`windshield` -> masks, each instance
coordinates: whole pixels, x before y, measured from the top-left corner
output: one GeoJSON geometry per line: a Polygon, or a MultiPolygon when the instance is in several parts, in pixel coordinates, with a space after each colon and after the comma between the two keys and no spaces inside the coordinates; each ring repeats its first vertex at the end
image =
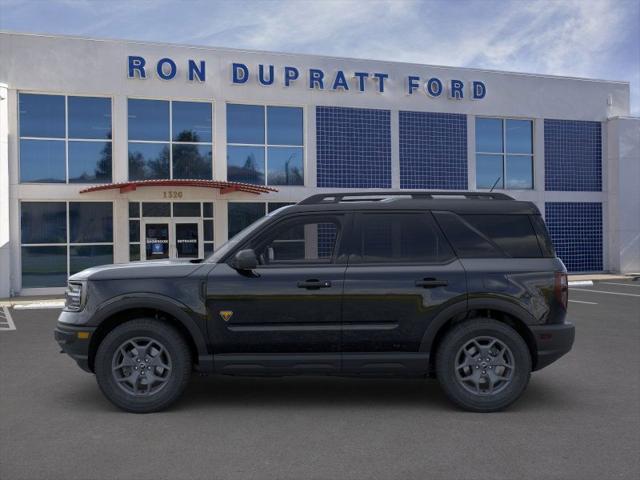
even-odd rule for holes
{"type": "Polygon", "coordinates": [[[224,243],[211,254],[205,261],[209,263],[217,263],[223,258],[239,244],[243,242],[246,238],[263,225],[272,217],[285,209],[291,207],[288,205],[277,209],[249,225],[235,235],[224,243]]]}

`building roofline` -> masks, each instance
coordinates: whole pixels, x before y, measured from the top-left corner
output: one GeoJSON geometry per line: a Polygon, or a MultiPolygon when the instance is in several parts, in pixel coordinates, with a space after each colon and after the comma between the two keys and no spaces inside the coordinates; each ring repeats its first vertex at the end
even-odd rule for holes
{"type": "Polygon", "coordinates": [[[75,40],[122,44],[133,44],[184,48],[196,50],[230,52],[257,54],[266,54],[286,57],[301,56],[324,59],[361,61],[442,69],[456,69],[476,72],[496,74],[505,74],[517,76],[545,78],[559,80],[567,80],[630,85],[631,81],[623,80],[614,80],[533,73],[459,66],[426,64],[356,57],[340,57],[332,55],[327,55],[307,53],[280,52],[264,50],[256,50],[235,48],[161,42],[111,38],[96,38],[77,35],[23,32],[0,29],[0,34],[75,40]]]}

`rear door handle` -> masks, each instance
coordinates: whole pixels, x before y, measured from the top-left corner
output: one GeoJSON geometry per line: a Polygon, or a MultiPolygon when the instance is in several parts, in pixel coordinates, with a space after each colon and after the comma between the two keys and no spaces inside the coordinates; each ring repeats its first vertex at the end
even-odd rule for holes
{"type": "Polygon", "coordinates": [[[448,285],[447,281],[432,279],[434,278],[426,278],[424,279],[415,281],[415,287],[429,288],[444,287],[448,285]]]}
{"type": "Polygon", "coordinates": [[[300,281],[296,284],[298,288],[312,289],[316,289],[327,288],[331,287],[331,281],[322,281],[315,279],[310,279],[312,280],[300,281]]]}

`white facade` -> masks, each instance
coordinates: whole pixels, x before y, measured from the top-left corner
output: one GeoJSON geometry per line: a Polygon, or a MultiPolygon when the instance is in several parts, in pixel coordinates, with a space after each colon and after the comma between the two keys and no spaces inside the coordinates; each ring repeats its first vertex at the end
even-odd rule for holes
{"type": "Polygon", "coordinates": [[[21,92],[110,97],[113,138],[112,182],[128,181],[127,99],[132,98],[213,102],[213,179],[227,180],[227,146],[226,105],[230,103],[303,107],[304,115],[304,186],[278,186],[278,192],[256,196],[248,193],[221,193],[214,189],[180,187],[181,201],[212,201],[214,205],[214,243],[218,246],[228,238],[227,202],[296,202],[317,191],[337,191],[345,188],[317,188],[317,135],[315,110],[318,105],[390,110],[391,148],[391,188],[400,188],[399,111],[458,113],[467,115],[467,186],[474,191],[476,184],[475,117],[523,118],[533,120],[533,189],[503,191],[518,199],[534,201],[544,215],[546,202],[598,202],[603,206],[603,271],[636,272],[640,270],[640,119],[629,117],[629,83],[364,60],[107,40],[93,40],[52,36],[0,33],[0,297],[53,291],[22,288],[20,201],[113,201],[113,258],[116,263],[129,261],[129,221],[128,206],[130,201],[163,201],[167,187],[148,187],[125,193],[116,190],[79,194],[88,185],[20,183],[18,96],[21,92]],[[602,122],[602,191],[545,191],[545,150],[544,119],[602,122]],[[425,93],[421,82],[435,76],[447,87],[453,79],[464,81],[464,99],[451,99],[446,93],[434,98],[425,93]],[[178,68],[174,79],[162,80],[155,71],[158,60],[169,57],[178,68]],[[277,76],[272,86],[261,86],[257,79],[258,65],[273,65],[277,76]],[[146,62],[146,78],[129,77],[130,56],[143,57],[146,62]],[[206,63],[205,81],[187,79],[189,60],[206,63]],[[251,75],[245,84],[232,83],[232,64],[246,64],[251,75]],[[325,73],[325,89],[309,88],[309,69],[320,69],[325,73]],[[301,75],[288,86],[284,86],[284,66],[295,66],[301,75]],[[471,100],[473,81],[482,82],[487,89],[483,99],[471,100]],[[330,88],[338,71],[343,71],[351,88],[330,88]],[[360,93],[355,72],[369,72],[364,91],[360,93]],[[420,88],[408,94],[408,76],[420,76],[420,88]],[[379,81],[370,74],[385,73],[384,92],[379,92],[379,81]]]}

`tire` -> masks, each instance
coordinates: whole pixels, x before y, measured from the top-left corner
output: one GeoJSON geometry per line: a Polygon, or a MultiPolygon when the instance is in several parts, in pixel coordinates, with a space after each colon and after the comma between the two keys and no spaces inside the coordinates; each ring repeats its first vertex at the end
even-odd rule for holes
{"type": "Polygon", "coordinates": [[[447,397],[458,406],[466,410],[476,412],[491,412],[503,410],[517,400],[524,392],[529,382],[531,371],[531,357],[527,345],[518,332],[508,325],[492,319],[481,318],[468,320],[453,327],[445,336],[437,349],[436,360],[436,374],[439,382],[447,397]]]}
{"type": "Polygon", "coordinates": [[[158,320],[145,318],[132,320],[120,325],[107,334],[98,347],[95,360],[95,370],[97,382],[104,395],[115,405],[125,411],[136,413],[148,413],[163,410],[177,400],[184,390],[189,380],[192,369],[192,360],[189,348],[181,333],[171,326],[158,320]]]}

